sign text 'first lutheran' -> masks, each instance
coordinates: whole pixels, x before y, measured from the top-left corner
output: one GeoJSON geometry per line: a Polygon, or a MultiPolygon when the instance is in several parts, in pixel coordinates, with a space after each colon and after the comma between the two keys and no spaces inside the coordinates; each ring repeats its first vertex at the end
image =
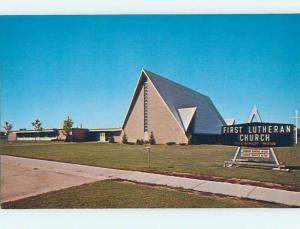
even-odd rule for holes
{"type": "Polygon", "coordinates": [[[235,145],[242,146],[288,146],[293,144],[294,129],[294,125],[288,124],[266,123],[246,123],[244,124],[228,126],[222,126],[222,134],[223,144],[235,145]]]}

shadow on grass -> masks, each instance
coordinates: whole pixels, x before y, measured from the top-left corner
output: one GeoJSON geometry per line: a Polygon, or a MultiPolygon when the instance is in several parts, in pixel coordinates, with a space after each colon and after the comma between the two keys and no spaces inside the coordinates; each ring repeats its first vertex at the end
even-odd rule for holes
{"type": "Polygon", "coordinates": [[[300,170],[300,166],[287,166],[288,169],[293,170],[300,170]]]}

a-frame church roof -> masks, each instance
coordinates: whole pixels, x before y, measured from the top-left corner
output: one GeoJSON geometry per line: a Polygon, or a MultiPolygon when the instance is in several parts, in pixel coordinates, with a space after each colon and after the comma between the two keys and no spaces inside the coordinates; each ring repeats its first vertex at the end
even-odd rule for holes
{"type": "Polygon", "coordinates": [[[256,122],[262,122],[261,116],[260,115],[256,106],[254,105],[252,109],[248,119],[248,123],[249,123],[253,122],[256,118],[256,122]]]}
{"type": "MultiPolygon", "coordinates": [[[[221,134],[221,127],[226,124],[224,120],[217,110],[209,97],[186,87],[175,82],[167,79],[159,75],[144,69],[142,69],[141,75],[134,95],[130,105],[129,111],[133,105],[135,99],[134,98],[137,94],[138,89],[142,84],[144,77],[147,77],[156,89],[159,94],[166,104],[176,120],[185,132],[186,132],[193,119],[194,124],[193,125],[192,133],[203,134],[221,134]]],[[[128,118],[128,112],[124,122],[123,128],[128,118]]]]}

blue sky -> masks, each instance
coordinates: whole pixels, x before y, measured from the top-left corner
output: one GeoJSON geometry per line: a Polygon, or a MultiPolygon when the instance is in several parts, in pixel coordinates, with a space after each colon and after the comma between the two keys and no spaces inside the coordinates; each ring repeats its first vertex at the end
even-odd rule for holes
{"type": "Polygon", "coordinates": [[[14,129],[25,128],[30,129],[32,121],[37,117],[41,120],[44,128],[62,127],[63,120],[68,114],[74,121],[76,126],[82,125],[89,128],[104,127],[121,127],[142,67],[210,96],[224,118],[234,117],[238,122],[246,122],[253,105],[256,104],[264,121],[293,123],[291,117],[295,109],[300,109],[300,15],[209,15],[131,16],[0,16],[0,73],[2,89],[2,107],[1,122],[9,121],[13,123],[14,129]]]}

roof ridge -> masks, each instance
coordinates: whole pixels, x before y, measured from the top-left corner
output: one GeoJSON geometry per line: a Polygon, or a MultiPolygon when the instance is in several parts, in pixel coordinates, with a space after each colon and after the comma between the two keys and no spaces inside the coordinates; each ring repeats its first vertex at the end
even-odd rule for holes
{"type": "Polygon", "coordinates": [[[156,73],[155,73],[144,68],[142,68],[142,72],[143,70],[147,76],[151,78],[152,77],[147,74],[148,73],[149,73],[153,75],[155,76],[153,77],[157,77],[172,83],[189,91],[191,91],[195,93],[200,94],[202,96],[206,96],[204,97],[210,98],[210,97],[195,90],[187,87],[175,81],[169,79],[156,73]]]}
{"type": "Polygon", "coordinates": [[[157,90],[161,97],[163,99],[173,115],[182,128],[184,129],[184,125],[182,121],[179,113],[178,108],[194,107],[194,106],[199,108],[197,114],[196,113],[197,125],[195,131],[206,133],[211,133],[211,128],[215,133],[219,133],[221,128],[218,128],[217,125],[224,125],[225,122],[221,115],[213,103],[210,97],[199,92],[182,85],[143,68],[143,73],[147,76],[157,90]],[[203,109],[207,109],[207,111],[210,115],[206,115],[203,109]],[[218,124],[209,124],[213,122],[218,124]]]}

